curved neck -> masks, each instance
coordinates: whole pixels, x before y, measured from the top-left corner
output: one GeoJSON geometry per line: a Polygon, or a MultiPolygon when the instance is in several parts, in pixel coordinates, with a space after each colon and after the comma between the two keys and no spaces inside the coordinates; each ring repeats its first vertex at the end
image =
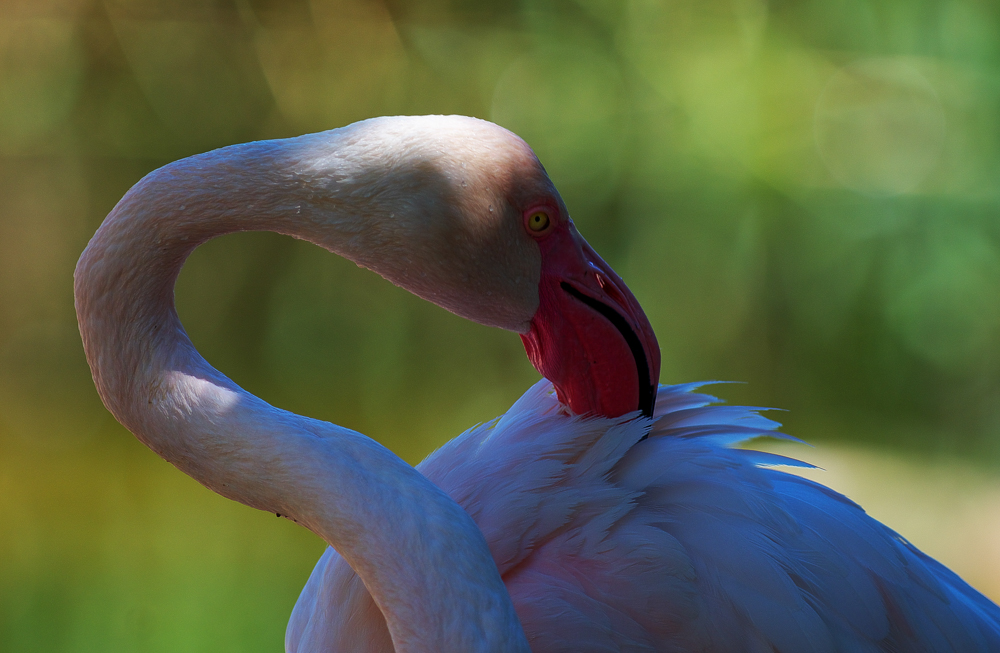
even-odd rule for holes
{"type": "Polygon", "coordinates": [[[306,239],[367,264],[360,252],[379,251],[367,241],[382,237],[368,223],[362,232],[352,198],[366,195],[357,185],[371,165],[336,157],[342,131],[237,146],[186,159],[151,173],[130,190],[105,221],[79,260],[75,276],[76,307],[85,349],[99,393],[109,410],[147,446],[210,489],[252,507],[282,514],[314,531],[337,550],[362,578],[386,619],[397,651],[528,651],[527,642],[483,536],[466,512],[415,470],[379,444],[351,430],[279,410],[243,390],[207,363],[197,352],[179,322],[173,303],[173,286],[184,260],[202,241],[234,231],[271,230],[306,239]],[[321,206],[310,191],[319,174],[327,183],[321,206]],[[314,155],[319,144],[327,154],[318,174],[314,155]]]}

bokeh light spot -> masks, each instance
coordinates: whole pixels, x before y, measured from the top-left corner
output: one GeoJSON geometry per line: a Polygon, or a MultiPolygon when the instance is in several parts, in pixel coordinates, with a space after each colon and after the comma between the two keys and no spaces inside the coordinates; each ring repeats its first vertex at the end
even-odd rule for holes
{"type": "Polygon", "coordinates": [[[946,128],[944,111],[934,88],[914,66],[901,58],[876,58],[858,61],[837,71],[827,84],[817,103],[814,122],[816,146],[830,173],[845,187],[867,194],[894,195],[913,191],[925,180],[939,160],[944,144],[946,128]]]}
{"type": "Polygon", "coordinates": [[[886,320],[903,344],[920,357],[946,370],[960,371],[986,361],[990,352],[996,352],[1000,327],[1000,258],[995,247],[980,234],[966,229],[952,228],[934,232],[924,247],[900,253],[892,259],[888,273],[889,295],[885,310],[886,320]]]}

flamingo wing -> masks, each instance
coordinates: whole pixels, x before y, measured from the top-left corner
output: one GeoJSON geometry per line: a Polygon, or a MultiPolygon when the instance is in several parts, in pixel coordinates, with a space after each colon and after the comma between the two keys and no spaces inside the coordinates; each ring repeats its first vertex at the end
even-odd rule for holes
{"type": "MultiPolygon", "coordinates": [[[[527,392],[503,417],[469,430],[427,458],[418,468],[464,507],[483,530],[534,652],[680,651],[834,653],[1000,651],[1000,609],[943,566],[923,554],[897,534],[867,515],[856,503],[819,484],[766,466],[801,462],[731,446],[762,434],[786,438],[774,430],[778,425],[750,408],[718,405],[716,398],[696,392],[698,385],[660,386],[652,428],[645,420],[573,417],[563,413],[548,383],[543,381],[527,392]]],[[[309,633],[315,646],[288,647],[290,651],[392,651],[380,613],[348,566],[330,549],[317,566],[294,612],[288,632],[309,633]]]]}

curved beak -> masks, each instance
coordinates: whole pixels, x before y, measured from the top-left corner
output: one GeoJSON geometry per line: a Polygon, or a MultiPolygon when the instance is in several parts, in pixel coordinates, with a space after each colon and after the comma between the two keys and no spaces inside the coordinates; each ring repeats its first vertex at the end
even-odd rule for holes
{"type": "Polygon", "coordinates": [[[637,410],[652,417],[660,368],[660,352],[651,326],[634,296],[621,279],[579,234],[570,220],[566,228],[541,241],[542,265],[539,287],[539,305],[528,333],[521,336],[528,357],[539,372],[553,382],[560,400],[575,413],[615,417],[637,410]]]}

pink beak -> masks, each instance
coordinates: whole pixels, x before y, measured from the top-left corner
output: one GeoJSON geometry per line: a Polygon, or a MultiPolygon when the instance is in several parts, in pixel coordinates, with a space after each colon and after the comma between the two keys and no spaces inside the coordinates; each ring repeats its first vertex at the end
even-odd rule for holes
{"type": "Polygon", "coordinates": [[[660,369],[660,352],[652,328],[637,301],[621,279],[580,236],[570,220],[565,226],[539,242],[542,255],[542,266],[539,287],[539,305],[528,333],[521,336],[527,355],[537,370],[554,384],[559,399],[575,413],[615,417],[637,410],[648,416],[652,415],[660,369]]]}

